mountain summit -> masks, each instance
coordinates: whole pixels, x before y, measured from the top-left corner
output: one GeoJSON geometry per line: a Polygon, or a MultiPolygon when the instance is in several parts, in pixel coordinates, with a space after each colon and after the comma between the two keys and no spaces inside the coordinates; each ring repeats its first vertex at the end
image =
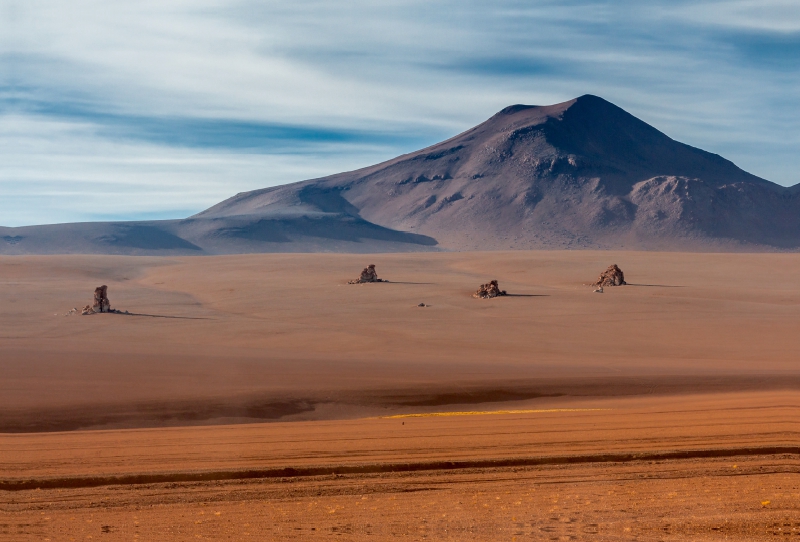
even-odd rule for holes
{"type": "Polygon", "coordinates": [[[370,167],[317,179],[239,194],[187,219],[161,222],[115,223],[0,229],[0,238],[13,239],[13,246],[0,248],[0,252],[26,252],[25,245],[37,251],[80,251],[126,253],[210,253],[316,251],[473,250],[553,248],[620,248],[662,250],[794,250],[800,248],[800,190],[785,188],[745,172],[726,159],[676,141],[603,98],[589,95],[551,106],[512,105],[476,127],[431,147],[370,167]],[[64,249],[66,234],[59,233],[60,242],[48,245],[47,237],[56,227],[80,230],[81,248],[64,249]]]}

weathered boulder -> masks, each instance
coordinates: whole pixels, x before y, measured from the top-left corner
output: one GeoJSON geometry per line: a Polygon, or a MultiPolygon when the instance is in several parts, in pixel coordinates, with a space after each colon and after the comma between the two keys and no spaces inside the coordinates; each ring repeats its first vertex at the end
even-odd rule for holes
{"type": "Polygon", "coordinates": [[[601,273],[598,279],[593,285],[602,287],[607,286],[618,286],[626,284],[623,271],[615,264],[611,264],[603,273],[601,273]]]}
{"type": "Polygon", "coordinates": [[[504,290],[500,290],[497,280],[493,280],[488,283],[481,285],[475,294],[473,294],[473,297],[486,299],[493,298],[499,296],[504,296],[508,293],[504,290]]]}
{"type": "Polygon", "coordinates": [[[352,280],[347,283],[352,284],[356,284],[376,282],[384,282],[384,280],[378,278],[375,268],[375,264],[371,264],[363,270],[359,279],[352,280]]]}
{"type": "Polygon", "coordinates": [[[112,312],[107,294],[107,285],[103,285],[96,288],[94,292],[94,297],[93,304],[85,306],[82,311],[82,315],[86,315],[98,313],[105,313],[112,312]]]}

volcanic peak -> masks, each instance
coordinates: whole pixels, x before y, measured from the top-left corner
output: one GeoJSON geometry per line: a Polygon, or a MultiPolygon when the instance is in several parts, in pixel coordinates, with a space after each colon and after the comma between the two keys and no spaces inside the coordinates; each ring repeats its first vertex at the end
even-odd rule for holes
{"type": "MultiPolygon", "coordinates": [[[[148,225],[198,249],[215,253],[287,251],[300,251],[477,250],[548,248],[628,248],[686,250],[800,249],[800,188],[786,189],[742,170],[724,158],[674,140],[652,126],[598,96],[586,95],[550,106],[510,105],[475,127],[435,145],[369,167],[302,182],[241,193],[183,221],[148,225]]],[[[37,234],[53,250],[64,250],[44,229],[37,234]]],[[[14,241],[35,232],[19,230],[5,232],[14,241]]],[[[12,250],[23,253],[33,237],[15,243],[12,250]]],[[[98,234],[92,247],[110,237],[98,234]]],[[[116,233],[122,225],[105,225],[116,233]]]]}

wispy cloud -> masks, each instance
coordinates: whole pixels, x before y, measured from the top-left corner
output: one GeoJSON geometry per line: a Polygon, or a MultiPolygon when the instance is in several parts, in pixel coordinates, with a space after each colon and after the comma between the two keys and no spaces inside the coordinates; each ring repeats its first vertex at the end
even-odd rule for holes
{"type": "Polygon", "coordinates": [[[240,120],[233,118],[209,118],[193,116],[145,115],[105,112],[81,105],[54,101],[30,102],[15,101],[18,107],[24,103],[24,111],[32,117],[92,125],[96,136],[109,140],[135,140],[175,147],[236,150],[247,150],[260,153],[297,153],[320,152],[319,146],[325,144],[376,145],[418,145],[422,140],[419,135],[400,130],[385,129],[371,131],[345,127],[341,128],[298,124],[283,124],[274,122],[240,120]]]}
{"type": "Polygon", "coordinates": [[[749,171],[783,184],[800,183],[800,113],[794,101],[800,82],[800,3],[784,0],[537,1],[503,0],[490,4],[476,0],[331,1],[177,0],[126,3],[95,0],[10,0],[0,6],[0,225],[121,217],[179,216],[193,213],[236,192],[358,168],[415,149],[466,129],[512,103],[555,103],[586,93],[600,94],[682,141],[722,154],[749,171]]]}

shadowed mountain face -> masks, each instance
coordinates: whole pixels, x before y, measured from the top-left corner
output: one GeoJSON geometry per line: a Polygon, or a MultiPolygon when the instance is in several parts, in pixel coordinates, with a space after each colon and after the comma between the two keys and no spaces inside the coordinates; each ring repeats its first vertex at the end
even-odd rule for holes
{"type": "MultiPolygon", "coordinates": [[[[483,250],[543,248],[613,248],[685,250],[794,250],[800,248],[800,185],[787,189],[745,172],[724,158],[675,141],[602,98],[587,95],[555,106],[510,106],[476,127],[437,145],[364,169],[298,183],[239,194],[187,220],[146,223],[108,225],[121,230],[91,237],[99,252],[196,253],[432,250],[483,250]]],[[[37,245],[25,235],[46,238],[63,225],[0,230],[0,252],[24,253],[37,245]]]]}

